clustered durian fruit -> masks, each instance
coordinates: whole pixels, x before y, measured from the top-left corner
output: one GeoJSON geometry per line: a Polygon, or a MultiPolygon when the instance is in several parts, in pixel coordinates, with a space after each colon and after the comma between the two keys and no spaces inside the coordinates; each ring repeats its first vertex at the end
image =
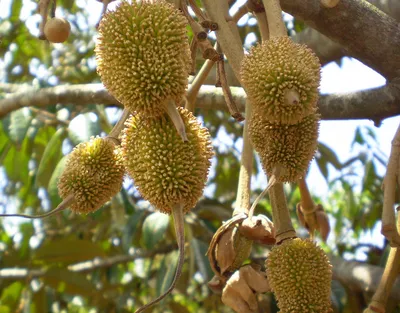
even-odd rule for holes
{"type": "Polygon", "coordinates": [[[332,312],[330,299],[330,295],[332,274],[330,262],[324,251],[312,241],[298,238],[286,240],[272,249],[266,261],[268,281],[277,300],[281,313],[327,313],[332,312]]]}
{"type": "Polygon", "coordinates": [[[122,186],[125,169],[123,164],[123,160],[120,148],[115,146],[112,140],[98,137],[92,139],[88,142],[82,143],[75,147],[68,157],[65,168],[59,179],[58,188],[60,196],[65,199],[72,194],[74,201],[69,208],[74,212],[87,214],[95,211],[119,192],[122,186]]]}
{"type": "Polygon", "coordinates": [[[249,54],[245,56],[241,65],[241,76],[248,95],[252,102],[253,113],[249,122],[249,135],[255,149],[259,155],[262,165],[268,176],[275,176],[276,182],[294,182],[303,177],[316,150],[320,116],[316,113],[320,75],[320,64],[318,59],[312,51],[304,45],[294,43],[286,36],[275,37],[252,48],[249,54]]]}
{"type": "Polygon", "coordinates": [[[126,107],[131,111],[157,117],[163,115],[168,101],[173,100],[178,103],[182,101],[188,81],[188,75],[190,68],[191,60],[186,28],[187,22],[185,17],[172,5],[164,1],[155,1],[146,0],[132,3],[124,1],[113,11],[106,12],[99,25],[99,36],[95,51],[98,66],[97,70],[103,83],[109,92],[126,107]]]}
{"type": "Polygon", "coordinates": [[[170,214],[174,204],[180,203],[185,213],[193,208],[202,194],[206,182],[212,154],[212,149],[208,130],[202,127],[192,113],[185,109],[178,109],[186,127],[188,142],[182,141],[169,117],[165,114],[159,118],[148,119],[141,115],[132,116],[127,122],[122,136],[122,151],[127,172],[133,179],[142,196],[162,212],[170,214]]]}

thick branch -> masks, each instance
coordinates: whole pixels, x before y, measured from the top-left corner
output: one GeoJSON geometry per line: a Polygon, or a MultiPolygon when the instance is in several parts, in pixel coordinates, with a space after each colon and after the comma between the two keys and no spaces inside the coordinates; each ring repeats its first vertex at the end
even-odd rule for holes
{"type": "MultiPolygon", "coordinates": [[[[400,114],[400,85],[394,82],[383,87],[367,90],[343,94],[321,95],[318,105],[323,120],[359,119],[369,119],[377,121],[400,114]]],[[[105,89],[101,84],[89,84],[83,85],[60,86],[31,91],[9,94],[7,98],[0,100],[0,118],[17,109],[30,106],[43,107],[50,105],[63,104],[71,104],[84,106],[92,103],[123,107],[105,89]]],[[[204,109],[223,110],[227,110],[222,90],[213,86],[202,86],[197,97],[197,107],[204,109]]],[[[243,88],[233,87],[231,89],[234,100],[238,106],[239,110],[243,113],[245,106],[246,96],[243,88]]]]}
{"type": "MultiPolygon", "coordinates": [[[[112,256],[108,258],[98,258],[91,260],[74,264],[68,266],[68,269],[73,272],[90,272],[97,269],[110,267],[117,264],[130,262],[136,260],[136,259],[149,258],[153,257],[158,254],[164,254],[168,253],[177,248],[177,244],[172,244],[151,251],[139,250],[133,254],[127,255],[120,255],[112,256]]],[[[10,279],[17,280],[29,278],[33,278],[42,276],[46,274],[46,270],[41,268],[30,269],[22,268],[5,268],[0,270],[0,279],[10,279]]]]}
{"type": "MultiPolygon", "coordinates": [[[[330,255],[330,260],[333,267],[333,278],[344,285],[352,287],[352,289],[364,292],[372,293],[376,291],[384,271],[382,267],[367,264],[354,261],[347,261],[339,257],[330,255]]],[[[400,276],[398,276],[390,293],[391,300],[400,301],[400,276]]]]}
{"type": "Polygon", "coordinates": [[[310,26],[342,45],[348,51],[350,55],[358,59],[378,72],[390,80],[400,76],[400,55],[395,47],[400,47],[400,24],[394,19],[377,9],[366,1],[341,0],[335,8],[329,9],[322,7],[319,0],[281,0],[282,9],[287,12],[306,22],[310,26]]]}

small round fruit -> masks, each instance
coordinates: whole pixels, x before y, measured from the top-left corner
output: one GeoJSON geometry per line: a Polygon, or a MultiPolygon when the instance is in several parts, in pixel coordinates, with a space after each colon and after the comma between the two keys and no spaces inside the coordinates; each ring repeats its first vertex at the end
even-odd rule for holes
{"type": "Polygon", "coordinates": [[[73,212],[87,214],[97,210],[114,196],[121,189],[125,170],[123,166],[122,157],[120,149],[115,147],[113,143],[107,139],[96,137],[87,142],[79,144],[74,149],[68,157],[66,165],[58,183],[58,188],[60,196],[64,199],[70,195],[73,195],[75,202],[69,207],[73,212]]]}
{"type": "Polygon", "coordinates": [[[52,18],[47,21],[44,28],[44,33],[46,37],[46,39],[53,43],[60,43],[64,42],[68,39],[70,32],[70,25],[68,21],[62,18],[52,18]]]}

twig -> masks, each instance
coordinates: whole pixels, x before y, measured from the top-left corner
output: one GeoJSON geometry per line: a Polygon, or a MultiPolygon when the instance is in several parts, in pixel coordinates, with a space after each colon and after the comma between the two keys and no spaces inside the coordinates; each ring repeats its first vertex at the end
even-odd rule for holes
{"type": "Polygon", "coordinates": [[[371,302],[365,312],[374,312],[385,313],[385,309],[393,286],[400,272],[400,248],[395,248],[391,247],[390,251],[384,271],[381,279],[377,289],[375,293],[372,298],[371,302]]]}
{"type": "Polygon", "coordinates": [[[314,232],[317,228],[317,224],[316,215],[315,213],[317,208],[311,196],[306,182],[304,177],[300,179],[299,178],[298,185],[301,197],[300,206],[301,213],[304,215],[305,222],[306,222],[309,228],[310,234],[312,239],[314,236],[314,232]]]}
{"type": "Polygon", "coordinates": [[[262,41],[267,41],[269,38],[269,30],[267,18],[265,14],[265,12],[256,12],[253,14],[255,14],[258,24],[259,29],[261,34],[261,37],[262,41]]]}
{"type": "Polygon", "coordinates": [[[228,109],[231,115],[236,121],[240,122],[244,120],[243,116],[238,109],[233,99],[231,91],[227,81],[224,65],[224,58],[222,54],[221,53],[221,58],[217,63],[218,70],[219,74],[219,77],[224,96],[228,109]]]}
{"type": "Polygon", "coordinates": [[[210,60],[206,60],[203,64],[199,72],[189,87],[187,94],[187,98],[186,107],[189,111],[193,112],[195,107],[196,98],[199,92],[201,87],[206,79],[209,73],[215,62],[214,62],[210,60]]]}
{"type": "Polygon", "coordinates": [[[196,60],[197,52],[198,42],[195,36],[192,39],[190,46],[191,56],[191,61],[192,61],[191,65],[191,69],[189,75],[195,75],[196,71],[196,60]]]}
{"type": "Polygon", "coordinates": [[[46,37],[44,33],[44,28],[47,21],[48,8],[50,3],[50,0],[40,0],[39,3],[38,8],[39,6],[39,14],[41,15],[42,19],[39,26],[39,36],[38,38],[42,40],[46,40],[46,37]]]}
{"type": "Polygon", "coordinates": [[[130,112],[129,110],[125,108],[122,113],[121,116],[118,121],[110,132],[107,137],[112,139],[118,142],[118,144],[120,143],[118,138],[120,133],[123,129],[125,125],[125,122],[128,118],[130,114],[130,112]]]}
{"type": "Polygon", "coordinates": [[[188,0],[190,6],[195,14],[201,23],[202,22],[204,21],[207,20],[207,19],[202,10],[197,6],[196,2],[192,0],[188,0]]]}
{"type": "Polygon", "coordinates": [[[96,25],[96,29],[98,29],[101,21],[103,17],[106,12],[108,6],[110,2],[115,1],[113,0],[102,0],[103,8],[102,6],[102,11],[100,15],[99,19],[96,25]]]}
{"type": "Polygon", "coordinates": [[[201,25],[196,21],[193,18],[190,14],[187,9],[186,1],[185,0],[181,0],[181,9],[183,13],[187,19],[194,34],[194,37],[199,41],[203,41],[207,39],[207,33],[201,25]]]}
{"type": "Polygon", "coordinates": [[[397,183],[397,179],[399,176],[400,148],[400,124],[392,141],[392,146],[387,167],[387,170],[383,182],[384,194],[382,216],[382,227],[381,232],[389,241],[392,247],[400,247],[400,236],[398,231],[396,228],[396,221],[394,209],[395,197],[397,183]]]}
{"type": "Polygon", "coordinates": [[[250,12],[246,4],[245,4],[240,7],[239,8],[237,12],[232,16],[232,21],[234,21],[236,23],[245,15],[250,12]]]}

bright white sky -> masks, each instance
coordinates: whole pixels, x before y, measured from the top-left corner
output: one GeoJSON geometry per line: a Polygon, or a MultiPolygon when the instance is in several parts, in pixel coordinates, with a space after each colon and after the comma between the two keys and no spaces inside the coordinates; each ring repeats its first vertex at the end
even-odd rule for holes
{"type": "MultiPolygon", "coordinates": [[[[344,58],[341,68],[335,63],[331,63],[325,66],[322,71],[322,78],[320,90],[322,94],[333,93],[340,93],[372,88],[384,85],[386,80],[383,77],[361,63],[355,59],[344,58]]],[[[326,144],[336,152],[340,160],[344,161],[350,158],[355,152],[351,150],[350,145],[354,136],[354,132],[357,126],[364,125],[373,126],[373,121],[362,120],[360,121],[322,121],[320,129],[320,141],[326,144]]],[[[400,117],[397,117],[384,120],[380,128],[374,128],[376,132],[380,145],[380,149],[388,156],[390,152],[390,143],[397,128],[400,122],[400,117]]],[[[319,196],[323,196],[327,194],[327,185],[313,160],[308,178],[311,191],[319,196]]],[[[90,8],[90,13],[89,20],[94,25],[97,21],[101,11],[102,5],[98,2],[94,0],[77,0],[77,5],[84,8],[90,8]]],[[[29,11],[36,6],[36,2],[25,0],[26,5],[20,17],[27,20],[28,27],[32,26],[32,34],[37,35],[37,25],[40,19],[39,15],[28,16],[29,11]]],[[[9,6],[11,0],[3,0],[0,4],[0,18],[8,16],[9,6]]],[[[380,245],[383,243],[382,237],[377,229],[373,233],[373,241],[380,245]]],[[[257,187],[261,187],[265,186],[265,178],[261,177],[255,181],[257,187]]],[[[330,167],[330,177],[334,177],[338,174],[330,167]]],[[[370,234],[366,234],[362,241],[371,241],[370,234]]],[[[243,4],[244,0],[240,0],[237,5],[243,4]]],[[[284,18],[290,20],[289,15],[284,18]]],[[[239,22],[244,23],[247,18],[239,22]]],[[[250,36],[247,41],[252,41],[250,36]]],[[[363,258],[359,254],[357,258],[363,258]]],[[[1,69],[1,59],[0,61],[0,71],[1,69]]],[[[234,7],[231,13],[235,11],[234,7]]]]}

